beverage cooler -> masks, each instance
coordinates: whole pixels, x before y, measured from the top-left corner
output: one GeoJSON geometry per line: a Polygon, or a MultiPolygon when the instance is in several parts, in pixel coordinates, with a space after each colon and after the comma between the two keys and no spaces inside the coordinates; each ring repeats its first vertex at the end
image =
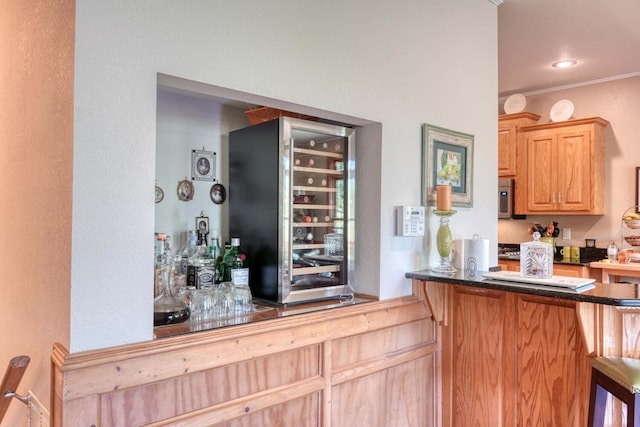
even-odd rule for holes
{"type": "Polygon", "coordinates": [[[354,269],[355,191],[354,130],[350,128],[290,118],[280,118],[231,132],[229,139],[229,228],[231,237],[240,237],[242,249],[247,255],[250,285],[254,299],[279,305],[326,299],[353,298],[352,279],[354,269]]]}

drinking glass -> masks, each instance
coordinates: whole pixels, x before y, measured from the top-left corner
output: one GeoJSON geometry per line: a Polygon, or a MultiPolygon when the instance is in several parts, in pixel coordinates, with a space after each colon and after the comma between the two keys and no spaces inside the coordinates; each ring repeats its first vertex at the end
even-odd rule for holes
{"type": "Polygon", "coordinates": [[[215,299],[216,313],[217,317],[227,317],[235,315],[235,310],[234,287],[232,282],[223,282],[219,284],[219,285],[217,290],[215,294],[215,299]]]}
{"type": "Polygon", "coordinates": [[[191,301],[196,288],[195,286],[190,286],[184,285],[186,286],[181,286],[178,293],[178,298],[180,299],[191,308],[191,301]]]}
{"type": "Polygon", "coordinates": [[[248,285],[245,284],[241,285],[235,285],[233,289],[234,302],[235,308],[235,313],[238,315],[243,315],[252,311],[253,308],[252,303],[252,298],[251,291],[248,285]]]}
{"type": "Polygon", "coordinates": [[[212,292],[206,288],[195,289],[192,295],[191,302],[192,321],[205,321],[212,318],[214,306],[214,300],[212,292]]]}

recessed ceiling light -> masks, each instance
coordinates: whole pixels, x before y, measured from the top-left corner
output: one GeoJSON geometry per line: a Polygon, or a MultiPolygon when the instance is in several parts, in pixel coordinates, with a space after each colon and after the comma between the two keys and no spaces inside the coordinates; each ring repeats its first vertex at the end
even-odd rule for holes
{"type": "Polygon", "coordinates": [[[575,60],[564,60],[553,63],[552,66],[554,68],[566,68],[571,67],[577,64],[577,61],[575,60]]]}

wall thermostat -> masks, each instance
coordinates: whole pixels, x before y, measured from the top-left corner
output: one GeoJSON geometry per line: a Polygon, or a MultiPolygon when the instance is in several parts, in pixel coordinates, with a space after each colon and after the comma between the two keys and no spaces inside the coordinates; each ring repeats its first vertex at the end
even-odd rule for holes
{"type": "Polygon", "coordinates": [[[425,232],[425,207],[423,206],[412,207],[408,206],[398,206],[396,209],[396,235],[401,236],[424,236],[425,232]]]}

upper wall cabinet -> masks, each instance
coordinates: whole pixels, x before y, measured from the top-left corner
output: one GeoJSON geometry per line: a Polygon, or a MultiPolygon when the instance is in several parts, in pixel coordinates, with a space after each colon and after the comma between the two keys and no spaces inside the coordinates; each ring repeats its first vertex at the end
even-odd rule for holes
{"type": "Polygon", "coordinates": [[[508,177],[515,178],[517,169],[516,155],[517,147],[517,132],[521,127],[535,125],[538,121],[540,116],[532,113],[524,112],[522,113],[503,115],[499,117],[498,142],[498,177],[508,177]]]}
{"type": "Polygon", "coordinates": [[[521,128],[518,133],[518,146],[515,203],[515,210],[517,214],[604,215],[605,147],[604,131],[609,122],[598,117],[543,124],[521,128]]]}

